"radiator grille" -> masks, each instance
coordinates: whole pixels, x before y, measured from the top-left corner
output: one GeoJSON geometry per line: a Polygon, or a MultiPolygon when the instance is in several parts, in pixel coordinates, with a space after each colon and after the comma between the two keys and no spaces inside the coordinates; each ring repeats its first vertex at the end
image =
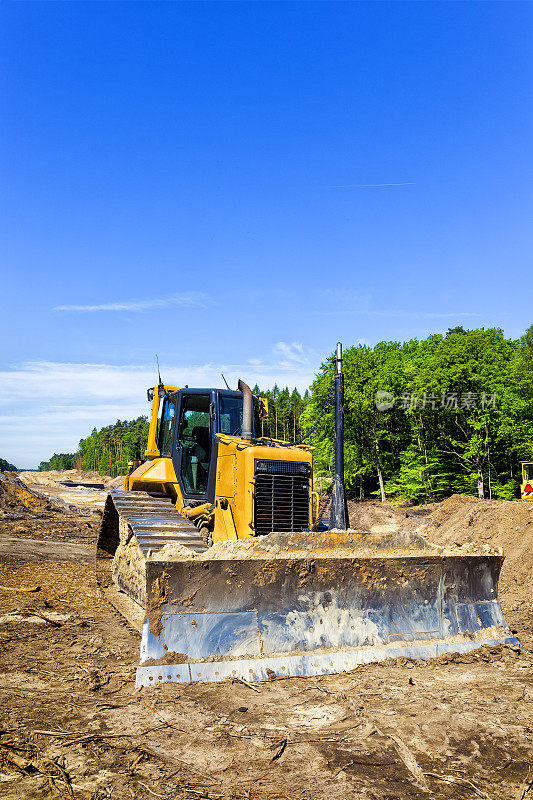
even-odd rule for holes
{"type": "Polygon", "coordinates": [[[309,530],[309,479],[298,475],[276,474],[255,474],[255,483],[254,526],[256,535],[263,535],[272,532],[288,532],[309,530]]]}
{"type": "Polygon", "coordinates": [[[255,473],[293,474],[306,475],[311,475],[311,466],[308,462],[290,461],[267,459],[255,459],[255,473]]]}

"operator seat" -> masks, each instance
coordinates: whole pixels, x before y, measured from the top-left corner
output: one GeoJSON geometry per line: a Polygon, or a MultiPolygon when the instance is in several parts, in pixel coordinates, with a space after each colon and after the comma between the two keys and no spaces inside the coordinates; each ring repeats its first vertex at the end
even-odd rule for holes
{"type": "Polygon", "coordinates": [[[207,491],[207,481],[209,469],[210,447],[210,433],[209,429],[203,426],[195,426],[192,430],[192,438],[195,443],[192,451],[192,455],[196,456],[198,462],[197,485],[199,491],[207,491]]]}

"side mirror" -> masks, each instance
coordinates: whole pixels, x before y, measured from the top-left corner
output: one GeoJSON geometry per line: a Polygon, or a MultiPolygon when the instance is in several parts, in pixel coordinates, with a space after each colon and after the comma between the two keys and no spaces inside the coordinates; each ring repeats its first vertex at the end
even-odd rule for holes
{"type": "Polygon", "coordinates": [[[153,388],[148,388],[147,391],[147,398],[150,403],[153,401],[154,393],[154,392],[153,388]]]}

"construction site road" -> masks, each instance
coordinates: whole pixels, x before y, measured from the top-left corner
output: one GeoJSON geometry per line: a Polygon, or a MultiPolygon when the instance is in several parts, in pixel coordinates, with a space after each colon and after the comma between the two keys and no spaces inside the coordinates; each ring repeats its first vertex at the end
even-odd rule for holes
{"type": "Polygon", "coordinates": [[[86,545],[51,540],[17,538],[0,534],[0,556],[17,556],[27,559],[46,561],[56,561],[80,563],[94,563],[94,547],[86,545]]]}

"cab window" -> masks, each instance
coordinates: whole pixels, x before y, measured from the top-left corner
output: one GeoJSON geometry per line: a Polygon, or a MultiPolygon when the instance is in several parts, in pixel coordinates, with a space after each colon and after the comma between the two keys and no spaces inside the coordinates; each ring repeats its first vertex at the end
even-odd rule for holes
{"type": "Polygon", "coordinates": [[[220,425],[220,432],[232,436],[240,436],[242,429],[243,402],[242,397],[228,396],[220,395],[219,413],[220,425]]]}
{"type": "Polygon", "coordinates": [[[207,393],[200,395],[184,395],[182,401],[182,408],[179,432],[179,444],[182,450],[181,467],[181,477],[186,494],[205,494],[207,490],[211,452],[211,430],[210,397],[207,393]]]}
{"type": "Polygon", "coordinates": [[[162,456],[171,456],[173,424],[175,415],[175,398],[171,398],[165,397],[162,404],[162,409],[158,427],[158,448],[162,456]]]}
{"type": "MultiPolygon", "coordinates": [[[[243,400],[241,396],[226,396],[222,394],[219,397],[219,432],[232,436],[240,436],[242,432],[243,400]]],[[[253,397],[254,426],[256,433],[261,431],[261,426],[259,418],[259,406],[257,398],[253,397]]]]}

